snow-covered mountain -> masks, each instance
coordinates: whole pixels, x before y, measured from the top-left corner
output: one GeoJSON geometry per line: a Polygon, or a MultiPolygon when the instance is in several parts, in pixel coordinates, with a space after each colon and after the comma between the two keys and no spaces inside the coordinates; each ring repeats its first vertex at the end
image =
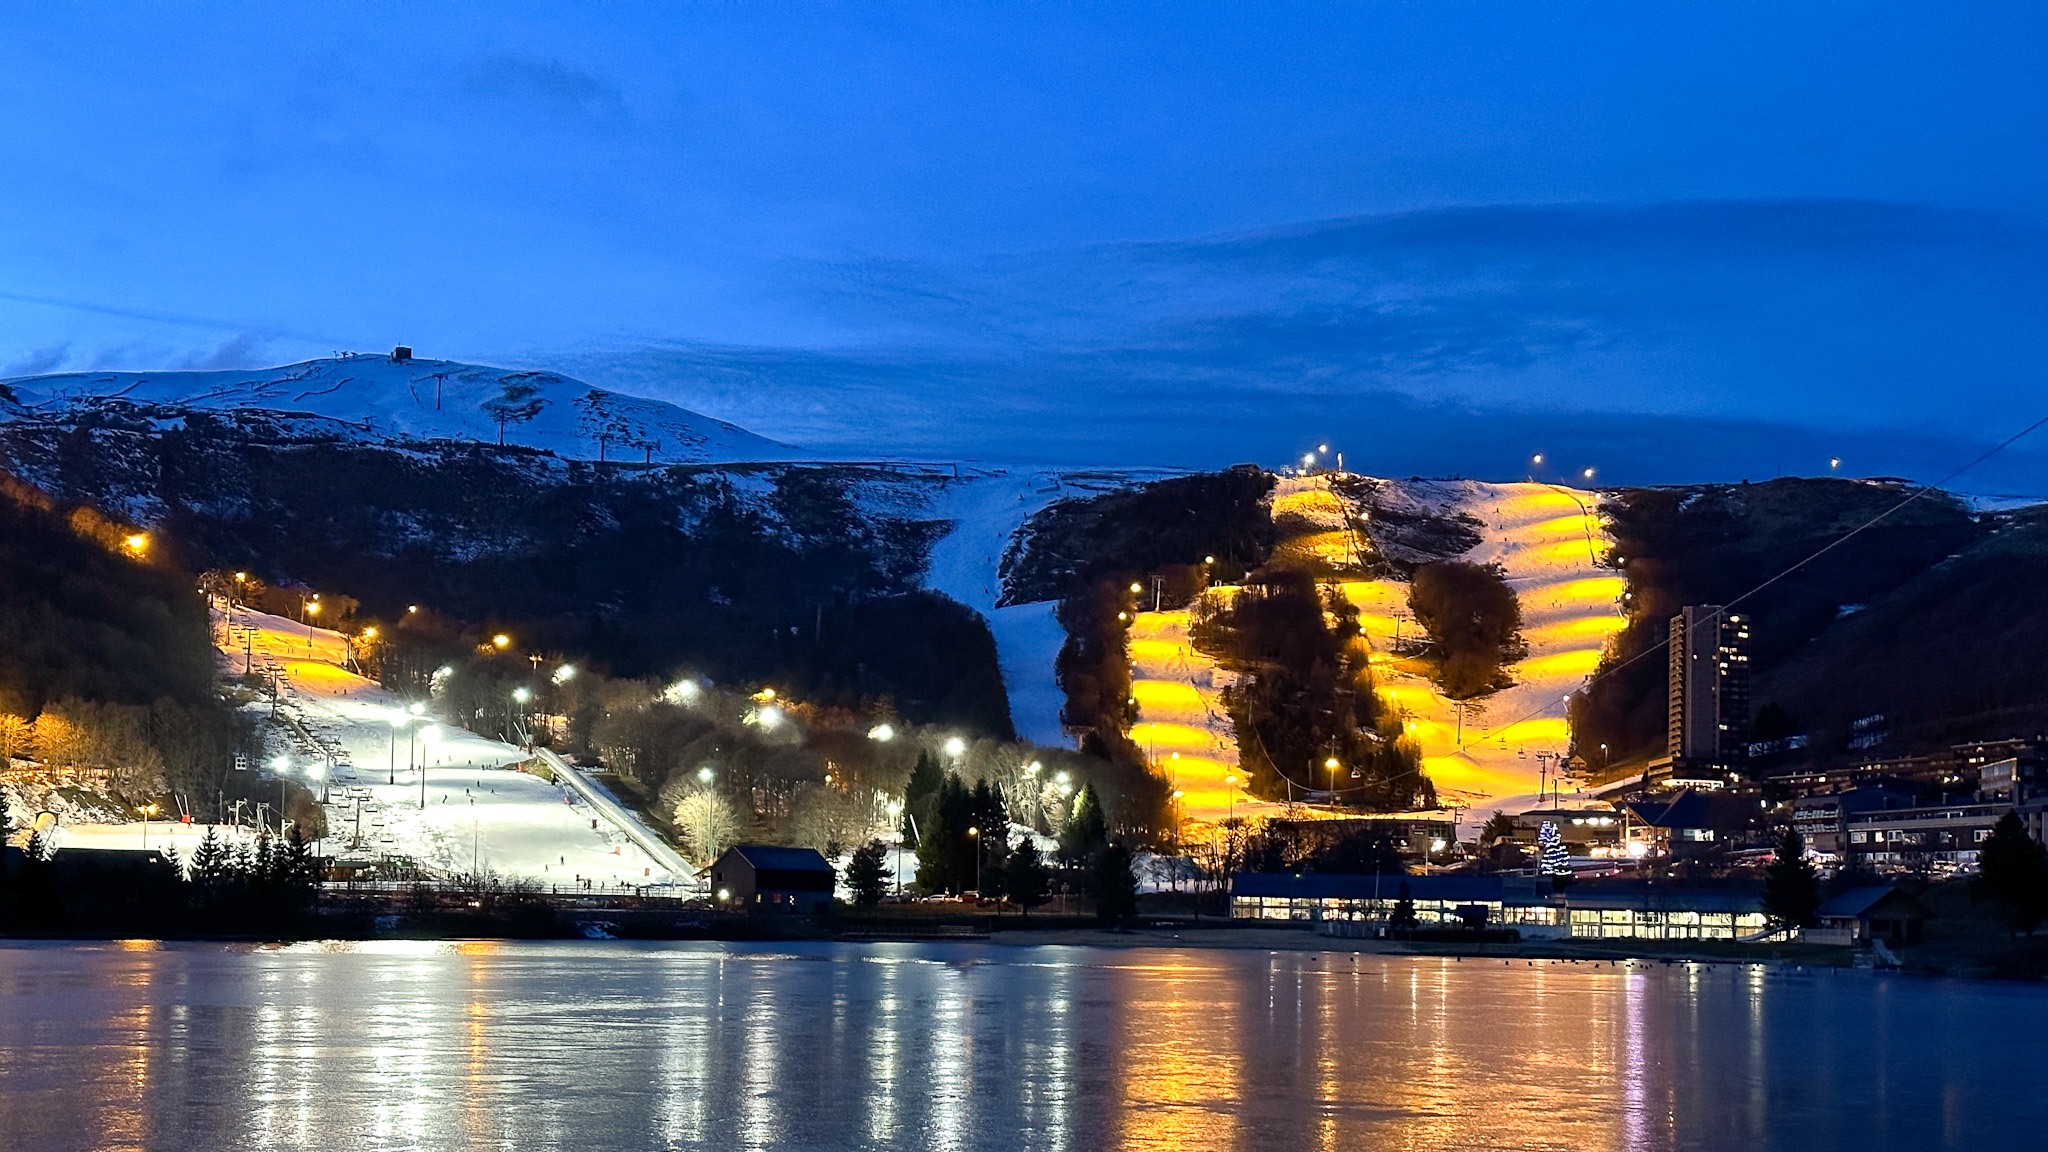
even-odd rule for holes
{"type": "Polygon", "coordinates": [[[613,393],[552,372],[517,371],[438,360],[396,360],[386,355],[351,355],[249,371],[82,372],[0,380],[0,418],[74,423],[95,416],[145,420],[163,428],[175,427],[190,412],[204,412],[232,419],[260,418],[302,434],[377,441],[463,441],[544,449],[566,458],[680,464],[807,459],[811,454],[672,404],[613,393]]]}

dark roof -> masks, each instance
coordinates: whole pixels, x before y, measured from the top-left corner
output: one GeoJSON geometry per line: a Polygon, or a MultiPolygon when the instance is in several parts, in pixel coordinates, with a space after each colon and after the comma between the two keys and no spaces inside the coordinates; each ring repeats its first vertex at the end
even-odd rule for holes
{"type": "Polygon", "coordinates": [[[739,855],[758,871],[807,871],[832,873],[833,869],[821,854],[810,848],[792,848],[762,845],[737,845],[727,851],[739,855]]]}
{"type": "Polygon", "coordinates": [[[1323,899],[1349,899],[1396,898],[1403,883],[1407,883],[1411,899],[1458,901],[1503,901],[1519,903],[1540,903],[1541,897],[1537,884],[1528,878],[1459,875],[1441,876],[1415,876],[1393,873],[1380,874],[1292,873],[1237,873],[1232,880],[1232,895],[1284,898],[1323,899]]]}
{"type": "Polygon", "coordinates": [[[1627,806],[1634,818],[1649,826],[1663,828],[1701,828],[1710,826],[1708,796],[1688,789],[1668,801],[1643,799],[1627,801],[1627,806]]]}
{"type": "Polygon", "coordinates": [[[1863,918],[1872,914],[1881,905],[1888,905],[1885,910],[1892,917],[1927,918],[1933,914],[1918,901],[1897,888],[1886,886],[1863,886],[1845,890],[1823,904],[1818,911],[1818,916],[1830,918],[1863,918]]]}

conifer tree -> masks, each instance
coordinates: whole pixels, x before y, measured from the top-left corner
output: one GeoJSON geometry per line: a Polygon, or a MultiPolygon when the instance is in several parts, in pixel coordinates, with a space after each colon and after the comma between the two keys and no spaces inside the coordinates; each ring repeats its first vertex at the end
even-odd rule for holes
{"type": "Polygon", "coordinates": [[[1050,886],[1050,874],[1033,839],[1026,836],[1005,863],[1002,874],[1002,892],[1009,901],[1017,905],[1027,919],[1030,909],[1046,902],[1050,886]]]}
{"type": "Polygon", "coordinates": [[[1077,796],[1059,835],[1060,854],[1063,859],[1076,862],[1093,859],[1108,843],[1106,821],[1097,795],[1091,784],[1084,784],[1077,796]]]}
{"type": "Polygon", "coordinates": [[[1972,879],[1971,891],[1974,898],[1989,899],[2001,905],[2009,933],[2032,935],[2048,914],[2048,851],[2030,837],[2017,812],[2007,811],[1981,846],[1978,857],[1979,875],[1972,879]]]}
{"type": "Polygon", "coordinates": [[[1133,918],[1136,912],[1137,887],[1131,851],[1120,840],[1111,843],[1096,854],[1091,869],[1091,886],[1099,920],[1112,927],[1121,926],[1133,918]]]}
{"type": "Polygon", "coordinates": [[[1390,932],[1397,933],[1411,932],[1417,927],[1418,921],[1408,881],[1403,880],[1398,890],[1396,902],[1389,921],[1390,932]]]}
{"type": "Polygon", "coordinates": [[[910,847],[918,847],[922,826],[930,823],[934,815],[934,806],[945,777],[938,763],[928,751],[921,751],[905,789],[902,843],[910,847]]]}
{"type": "Polygon", "coordinates": [[[1559,828],[1554,822],[1544,821],[1539,827],[1538,842],[1540,851],[1539,862],[1539,874],[1551,877],[1554,886],[1562,886],[1572,875],[1569,853],[1559,828]]]}
{"type": "Polygon", "coordinates": [[[847,884],[853,893],[856,907],[874,907],[887,894],[888,874],[886,866],[887,846],[881,840],[874,840],[853,852],[847,868],[847,884]]]}
{"type": "Polygon", "coordinates": [[[1767,919],[1774,929],[1782,930],[1811,924],[1820,905],[1818,876],[1812,862],[1806,858],[1803,838],[1796,829],[1788,828],[1777,846],[1773,863],[1766,868],[1762,904],[1767,919]]]}

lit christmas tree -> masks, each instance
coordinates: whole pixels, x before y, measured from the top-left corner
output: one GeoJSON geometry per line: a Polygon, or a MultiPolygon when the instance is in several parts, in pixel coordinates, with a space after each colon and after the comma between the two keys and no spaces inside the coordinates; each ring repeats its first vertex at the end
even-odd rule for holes
{"type": "Polygon", "coordinates": [[[1570,877],[1569,853],[1558,827],[1553,821],[1544,821],[1539,828],[1538,843],[1540,851],[1539,864],[1539,874],[1552,877],[1570,877]]]}

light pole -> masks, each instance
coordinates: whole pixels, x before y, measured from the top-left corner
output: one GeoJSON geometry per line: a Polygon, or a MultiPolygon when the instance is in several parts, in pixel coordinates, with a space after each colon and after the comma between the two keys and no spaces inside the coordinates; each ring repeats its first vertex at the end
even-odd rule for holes
{"type": "Polygon", "coordinates": [[[148,834],[150,817],[154,815],[159,808],[155,803],[140,806],[139,811],[142,816],[142,847],[146,851],[148,847],[148,834]]]}
{"type": "Polygon", "coordinates": [[[968,830],[968,835],[974,845],[976,860],[976,887],[977,899],[980,895],[982,875],[982,857],[980,839],[980,828],[971,826],[968,830]]]}
{"type": "Polygon", "coordinates": [[[419,769],[421,788],[420,807],[423,814],[427,805],[427,761],[432,747],[437,744],[440,738],[440,733],[437,726],[429,724],[424,726],[418,733],[420,742],[426,746],[421,749],[419,769]]]}

